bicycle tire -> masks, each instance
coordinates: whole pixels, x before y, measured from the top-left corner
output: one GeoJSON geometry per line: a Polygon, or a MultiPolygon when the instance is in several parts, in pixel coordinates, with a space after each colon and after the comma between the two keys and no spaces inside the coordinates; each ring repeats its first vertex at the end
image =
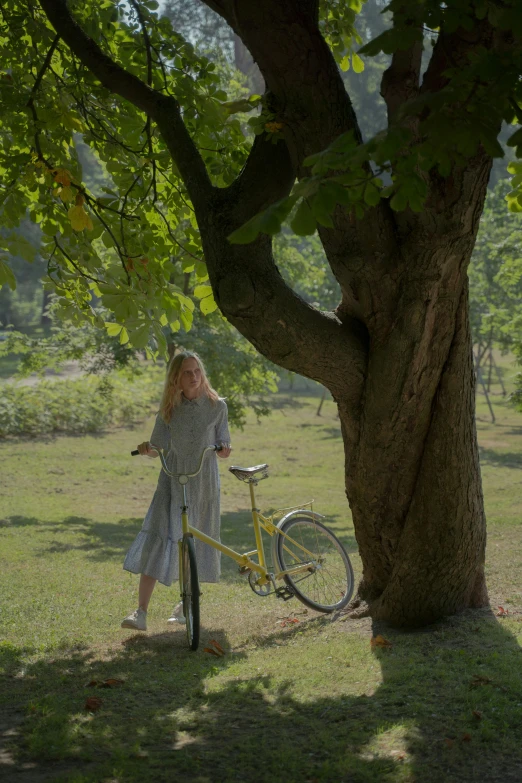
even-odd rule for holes
{"type": "Polygon", "coordinates": [[[200,636],[200,595],[198,574],[194,540],[192,534],[186,534],[183,538],[182,546],[183,588],[182,600],[183,602],[183,611],[186,622],[186,627],[187,639],[190,649],[194,651],[198,649],[200,636]]]}
{"type": "Polygon", "coordinates": [[[296,542],[295,544],[282,535],[277,536],[276,553],[280,570],[284,571],[304,563],[311,563],[310,570],[284,576],[285,582],[299,600],[309,608],[326,613],[331,613],[344,607],[350,600],[354,587],[354,578],[353,569],[347,552],[337,537],[321,523],[310,517],[298,516],[287,519],[279,529],[296,542]],[[311,558],[300,548],[299,543],[316,557],[311,558]]]}

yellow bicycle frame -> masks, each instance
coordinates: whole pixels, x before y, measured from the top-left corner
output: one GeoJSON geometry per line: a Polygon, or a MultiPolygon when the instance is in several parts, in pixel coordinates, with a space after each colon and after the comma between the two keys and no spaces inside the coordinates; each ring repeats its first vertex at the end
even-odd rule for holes
{"type": "MultiPolygon", "coordinates": [[[[277,510],[268,517],[264,516],[256,506],[254,485],[258,483],[256,479],[249,481],[251,509],[256,545],[256,550],[244,553],[239,553],[189,524],[186,490],[186,483],[182,483],[183,497],[183,502],[181,518],[183,536],[188,534],[216,549],[232,559],[241,567],[249,569],[260,575],[257,584],[261,586],[271,581],[281,579],[288,574],[296,574],[309,568],[310,563],[304,563],[294,566],[283,571],[278,569],[272,575],[268,572],[262,535],[263,530],[271,536],[278,535],[282,536],[314,561],[317,555],[308,550],[285,533],[274,523],[274,519],[286,512],[310,509],[309,514],[315,517],[313,510],[313,500],[299,506],[277,510]],[[257,557],[257,562],[251,558],[257,557]]],[[[178,541],[180,593],[183,593],[182,578],[182,541],[178,541]]],[[[275,562],[274,567],[278,568],[275,562]]]]}

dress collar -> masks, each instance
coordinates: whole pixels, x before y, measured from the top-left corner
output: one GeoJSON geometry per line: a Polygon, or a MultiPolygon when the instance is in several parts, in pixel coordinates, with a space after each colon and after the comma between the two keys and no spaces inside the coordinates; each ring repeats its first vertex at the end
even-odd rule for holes
{"type": "Polygon", "coordinates": [[[198,406],[202,404],[206,397],[205,393],[191,400],[187,399],[182,393],[182,403],[188,405],[194,405],[194,404],[198,405],[198,406]]]}

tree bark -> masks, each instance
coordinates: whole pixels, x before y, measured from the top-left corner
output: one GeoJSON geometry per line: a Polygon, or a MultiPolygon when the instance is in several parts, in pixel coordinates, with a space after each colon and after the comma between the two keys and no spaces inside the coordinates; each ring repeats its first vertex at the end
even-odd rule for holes
{"type": "Polygon", "coordinates": [[[420,408],[414,399],[404,400],[396,392],[396,404],[391,411],[388,403],[378,419],[372,412],[372,401],[368,399],[363,417],[370,420],[362,426],[358,449],[346,455],[346,484],[363,565],[363,578],[351,607],[354,612],[385,620],[397,626],[414,626],[429,623],[442,616],[488,603],[484,575],[485,523],[474,415],[474,380],[472,350],[468,324],[467,289],[464,285],[455,315],[454,330],[448,349],[444,347],[444,338],[434,336],[427,350],[434,374],[439,375],[433,395],[420,408]],[[397,426],[392,426],[397,414],[400,418],[397,426]],[[421,428],[417,426],[421,419],[427,419],[421,428]]]}

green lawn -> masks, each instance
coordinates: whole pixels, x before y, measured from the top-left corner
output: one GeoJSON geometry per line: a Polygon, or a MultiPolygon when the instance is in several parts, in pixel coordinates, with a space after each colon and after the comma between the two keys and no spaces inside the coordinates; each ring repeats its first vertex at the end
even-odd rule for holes
{"type": "MultiPolygon", "coordinates": [[[[5,744],[0,763],[10,780],[28,783],[57,780],[75,783],[226,781],[425,783],[481,780],[519,783],[522,778],[522,588],[521,584],[522,546],[522,418],[495,392],[496,425],[490,424],[483,400],[479,398],[478,421],[489,528],[488,575],[493,611],[471,612],[414,634],[373,627],[370,620],[331,620],[307,610],[301,604],[254,596],[232,562],[225,562],[221,584],[203,586],[203,644],[197,654],[186,650],[184,630],[164,623],[176,598],[175,589],[159,587],[152,600],[147,636],[119,629],[121,618],[135,607],[137,578],[121,570],[124,553],[139,528],[157,480],[158,462],[129,457],[130,448],[150,434],[150,421],[135,430],[117,430],[105,435],[2,442],[0,459],[3,493],[0,501],[1,571],[1,736],[5,744]],[[213,657],[202,649],[214,638],[228,651],[223,658],[213,657]],[[370,647],[371,636],[382,632],[394,645],[383,650],[370,647]],[[110,689],[87,685],[109,678],[124,680],[110,689]],[[86,699],[95,696],[102,700],[98,711],[85,711],[86,699]],[[496,617],[500,605],[508,615],[496,617]]],[[[285,506],[314,498],[350,551],[357,577],[361,570],[343,488],[343,447],[333,402],[325,401],[321,417],[316,417],[317,395],[302,389],[275,397],[272,417],[234,434],[234,464],[271,463],[271,478],[258,486],[262,508],[285,506]]],[[[246,488],[222,467],[223,541],[252,548],[246,488]]]]}

